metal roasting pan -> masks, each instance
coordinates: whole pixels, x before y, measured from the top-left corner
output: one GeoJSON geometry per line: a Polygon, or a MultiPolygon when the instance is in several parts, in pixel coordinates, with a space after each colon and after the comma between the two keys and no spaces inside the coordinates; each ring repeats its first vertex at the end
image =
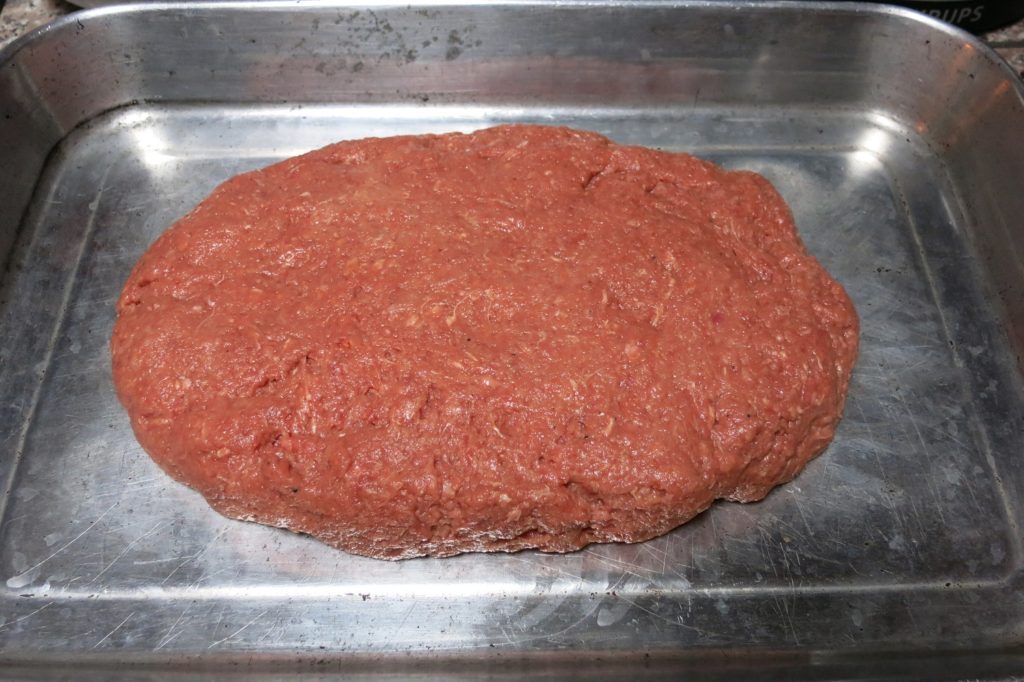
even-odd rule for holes
{"type": "Polygon", "coordinates": [[[429,680],[593,677],[603,679],[990,679],[1024,675],[1024,379],[1024,88],[997,56],[968,34],[903,10],[845,3],[506,2],[354,5],[270,2],[162,3],[96,9],[63,18],[0,51],[0,249],[6,264],[0,302],[0,675],[13,679],[286,679],[298,673],[429,680]],[[772,180],[791,205],[808,247],[849,290],[862,318],[862,350],[836,442],[799,477],[756,505],[721,504],[666,537],[637,545],[606,545],[563,556],[530,552],[389,563],[349,556],[307,538],[217,516],[198,495],[163,475],[137,445],[111,387],[108,344],[117,293],[135,260],[160,232],[227,177],[342,138],[472,129],[508,120],[561,124],[600,131],[619,141],[690,151],[730,167],[754,169],[772,180]]]}

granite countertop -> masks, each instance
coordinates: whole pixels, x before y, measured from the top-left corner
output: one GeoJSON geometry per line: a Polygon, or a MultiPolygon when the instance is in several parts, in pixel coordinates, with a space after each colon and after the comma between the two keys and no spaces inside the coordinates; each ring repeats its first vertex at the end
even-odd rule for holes
{"type": "Polygon", "coordinates": [[[76,6],[62,0],[8,0],[0,12],[0,46],[27,32],[52,20],[78,10],[76,6]]]}
{"type": "MultiPolygon", "coordinates": [[[[75,6],[63,0],[8,0],[0,15],[0,47],[16,37],[36,27],[77,10],[75,6]]],[[[1024,20],[1007,27],[987,34],[982,37],[1024,78],[1024,20]]]]}

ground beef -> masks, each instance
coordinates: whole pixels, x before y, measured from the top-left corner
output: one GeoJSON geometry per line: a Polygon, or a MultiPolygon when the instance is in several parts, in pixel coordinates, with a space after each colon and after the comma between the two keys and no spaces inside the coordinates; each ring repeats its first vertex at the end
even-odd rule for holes
{"type": "Polygon", "coordinates": [[[618,145],[596,134],[555,127],[503,126],[468,134],[426,135],[342,142],[229,180],[159,238],[136,265],[120,297],[112,345],[114,381],[141,445],[170,475],[196,489],[222,514],[304,532],[348,552],[388,559],[478,551],[570,551],[594,542],[645,540],[672,530],[720,498],[752,502],[794,475],[830,442],[841,412],[857,345],[858,319],[843,289],[805,252],[785,203],[766,180],[751,172],[728,172],[689,155],[618,145]]]}

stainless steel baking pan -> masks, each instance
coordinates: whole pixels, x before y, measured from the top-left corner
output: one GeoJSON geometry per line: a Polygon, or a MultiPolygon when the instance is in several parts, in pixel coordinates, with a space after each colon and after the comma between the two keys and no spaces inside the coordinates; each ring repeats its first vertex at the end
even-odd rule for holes
{"type": "Polygon", "coordinates": [[[1024,577],[1021,548],[1024,488],[1024,264],[1024,112],[1021,85],[993,53],[964,33],[901,10],[843,4],[602,2],[353,5],[273,2],[139,5],[89,11],[62,19],[0,52],[0,243],[7,265],[0,306],[0,662],[0,677],[83,679],[221,679],[240,671],[277,679],[302,671],[440,679],[649,675],[695,679],[984,678],[1024,674],[1024,577]],[[470,129],[503,121],[533,121],[594,129],[623,142],[683,150],[769,176],[789,202],[809,247],[850,291],[863,320],[862,350],[843,424],[833,445],[797,479],[755,505],[721,504],[664,538],[634,546],[608,545],[564,556],[525,553],[386,563],[345,555],[301,536],[218,517],[197,495],[165,477],[137,446],[111,387],[108,352],[114,300],[133,262],[160,232],[226,177],[335,140],[370,135],[470,129]]]}

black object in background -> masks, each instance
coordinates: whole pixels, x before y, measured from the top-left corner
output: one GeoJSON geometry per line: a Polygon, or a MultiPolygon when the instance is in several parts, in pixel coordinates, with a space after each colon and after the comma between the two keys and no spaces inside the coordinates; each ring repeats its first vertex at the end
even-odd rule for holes
{"type": "Polygon", "coordinates": [[[1007,25],[1024,18],[1024,0],[988,0],[984,1],[946,0],[898,0],[892,3],[912,8],[977,34],[983,33],[1007,25]]]}

